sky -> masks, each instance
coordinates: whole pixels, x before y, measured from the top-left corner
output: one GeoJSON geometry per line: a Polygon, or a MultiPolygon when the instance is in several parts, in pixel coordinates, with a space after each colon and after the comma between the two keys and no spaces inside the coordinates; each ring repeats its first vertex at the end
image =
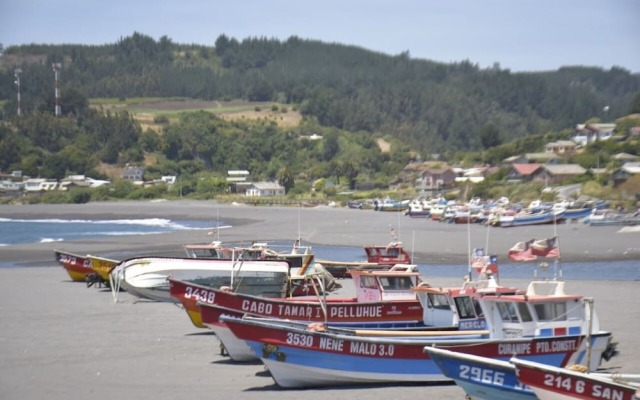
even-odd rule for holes
{"type": "Polygon", "coordinates": [[[5,47],[22,44],[111,44],[136,32],[158,39],[165,35],[176,43],[212,45],[221,33],[240,41],[250,37],[264,37],[283,41],[292,36],[329,43],[352,45],[391,55],[408,52],[411,57],[447,63],[469,61],[483,69],[498,65],[513,72],[531,72],[555,70],[563,66],[620,67],[634,73],[640,73],[640,0],[205,0],[0,0],[0,43],[5,47]]]}

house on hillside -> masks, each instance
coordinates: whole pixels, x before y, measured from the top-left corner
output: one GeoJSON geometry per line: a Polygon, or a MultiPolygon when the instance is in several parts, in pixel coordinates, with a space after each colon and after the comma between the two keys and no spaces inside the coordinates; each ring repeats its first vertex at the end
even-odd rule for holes
{"type": "Polygon", "coordinates": [[[557,154],[550,152],[544,152],[542,153],[527,153],[510,157],[503,160],[503,164],[507,165],[520,164],[534,163],[543,164],[561,164],[561,158],[557,154]]]}
{"type": "Polygon", "coordinates": [[[58,180],[50,180],[42,178],[31,178],[23,181],[24,185],[24,192],[36,192],[56,190],[58,187],[58,180]]]}
{"type": "Polygon", "coordinates": [[[452,186],[455,182],[457,175],[452,167],[445,163],[439,162],[435,163],[425,163],[424,167],[419,173],[415,181],[417,191],[431,191],[435,189],[444,189],[452,186]]]}
{"type": "Polygon", "coordinates": [[[534,163],[528,164],[512,164],[509,168],[507,172],[507,182],[512,183],[518,183],[527,182],[531,181],[536,172],[541,169],[543,165],[538,163],[534,163]]]}
{"type": "Polygon", "coordinates": [[[127,180],[134,183],[143,183],[143,176],[145,172],[145,168],[143,167],[133,166],[127,165],[123,171],[122,175],[122,179],[127,180]]]}
{"type": "Polygon", "coordinates": [[[246,194],[247,189],[253,184],[248,181],[250,172],[246,170],[228,170],[226,180],[229,185],[228,189],[230,193],[241,194],[246,194]]]}
{"type": "Polygon", "coordinates": [[[638,156],[626,153],[618,153],[614,155],[611,158],[623,164],[631,162],[635,162],[640,161],[640,157],[638,156]]]}
{"type": "Polygon", "coordinates": [[[579,124],[578,123],[570,140],[582,147],[599,140],[607,140],[612,137],[615,129],[615,123],[595,123],[591,124],[579,124]]]}
{"type": "Polygon", "coordinates": [[[5,180],[0,181],[0,193],[16,193],[22,191],[24,188],[24,184],[23,182],[19,182],[8,179],[3,179],[5,180]]]}
{"type": "Polygon", "coordinates": [[[249,176],[249,171],[245,170],[228,170],[227,172],[227,176],[226,181],[229,182],[235,183],[236,182],[246,182],[249,176]]]}
{"type": "Polygon", "coordinates": [[[110,184],[110,181],[106,180],[98,180],[88,177],[84,175],[70,175],[65,178],[61,180],[58,189],[62,191],[66,191],[73,187],[95,188],[106,185],[110,184]]]}
{"type": "Polygon", "coordinates": [[[253,182],[247,189],[245,195],[251,197],[259,197],[272,196],[285,195],[285,188],[277,182],[253,182]]]}
{"type": "Polygon", "coordinates": [[[577,144],[570,140],[559,140],[561,141],[551,142],[545,145],[545,153],[552,153],[560,155],[570,155],[575,153],[577,149],[577,144]]]}
{"type": "Polygon", "coordinates": [[[613,183],[614,187],[616,187],[627,180],[632,176],[640,174],[640,162],[627,162],[618,169],[613,172],[611,176],[613,183]]]}
{"type": "Polygon", "coordinates": [[[455,181],[458,183],[468,182],[477,183],[484,181],[487,175],[491,172],[491,168],[488,166],[481,166],[464,169],[456,170],[457,174],[455,181]]]}
{"type": "Polygon", "coordinates": [[[532,181],[541,182],[545,183],[545,185],[556,184],[560,184],[566,181],[585,174],[588,170],[577,164],[549,164],[547,165],[542,165],[540,169],[536,170],[532,175],[532,181]]]}

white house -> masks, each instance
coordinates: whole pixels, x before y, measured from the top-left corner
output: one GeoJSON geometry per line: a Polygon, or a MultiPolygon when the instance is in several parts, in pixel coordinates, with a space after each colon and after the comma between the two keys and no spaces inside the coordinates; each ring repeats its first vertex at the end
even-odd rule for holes
{"type": "Polygon", "coordinates": [[[590,143],[600,140],[607,140],[611,138],[615,129],[615,124],[611,123],[595,123],[593,124],[579,124],[577,125],[574,133],[571,138],[572,141],[581,146],[585,146],[590,143]]]}
{"type": "Polygon", "coordinates": [[[4,181],[0,181],[0,191],[7,192],[12,192],[19,191],[23,190],[24,185],[23,182],[16,182],[9,180],[2,180],[4,181]]]}
{"type": "Polygon", "coordinates": [[[248,178],[249,174],[249,171],[245,170],[228,170],[227,173],[227,179],[226,177],[227,182],[246,182],[248,178]]]}
{"type": "Polygon", "coordinates": [[[27,192],[36,192],[53,190],[57,189],[58,185],[58,180],[49,180],[42,178],[32,178],[24,181],[24,190],[27,192]]]}
{"type": "Polygon", "coordinates": [[[275,196],[280,195],[285,195],[285,188],[276,182],[255,182],[250,185],[246,191],[246,196],[253,197],[275,196]]]}
{"type": "Polygon", "coordinates": [[[162,176],[160,180],[169,185],[172,185],[176,183],[177,179],[178,178],[174,175],[169,175],[165,176],[162,176]]]}

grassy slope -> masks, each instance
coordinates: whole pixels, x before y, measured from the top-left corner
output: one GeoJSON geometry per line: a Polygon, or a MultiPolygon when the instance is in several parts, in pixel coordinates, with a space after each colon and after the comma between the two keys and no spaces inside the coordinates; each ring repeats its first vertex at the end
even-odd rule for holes
{"type": "Polygon", "coordinates": [[[242,119],[252,120],[259,119],[265,119],[272,120],[280,126],[287,127],[293,127],[298,125],[302,118],[299,112],[292,110],[290,106],[268,102],[222,101],[208,101],[178,98],[133,98],[121,100],[113,98],[96,98],[90,100],[90,106],[108,111],[125,110],[132,114],[141,124],[144,129],[148,127],[159,132],[160,126],[153,123],[155,116],[164,115],[171,120],[177,119],[180,113],[200,111],[205,111],[214,113],[225,119],[231,120],[242,119]],[[273,105],[277,106],[277,110],[272,110],[273,105]],[[286,112],[281,111],[286,109],[286,112]]]}

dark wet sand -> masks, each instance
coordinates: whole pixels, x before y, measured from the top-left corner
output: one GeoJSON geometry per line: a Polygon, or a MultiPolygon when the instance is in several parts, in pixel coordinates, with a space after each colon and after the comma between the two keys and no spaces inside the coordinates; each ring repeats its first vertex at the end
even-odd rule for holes
{"type": "MultiPolygon", "coordinates": [[[[162,202],[112,202],[77,205],[42,205],[0,206],[0,218],[72,218],[95,219],[162,218],[177,220],[192,219],[233,226],[220,231],[220,239],[230,242],[258,240],[295,240],[298,236],[307,244],[359,246],[388,243],[392,238],[390,232],[392,228],[406,248],[412,252],[417,263],[448,263],[465,264],[472,248],[483,247],[505,260],[509,249],[516,243],[534,238],[541,239],[559,235],[562,262],[604,260],[640,259],[640,230],[621,234],[619,226],[593,227],[578,222],[555,225],[530,226],[511,228],[495,228],[477,224],[461,225],[435,222],[430,220],[406,217],[400,213],[325,207],[300,208],[218,205],[212,202],[186,201],[162,202]]],[[[124,254],[133,255],[172,251],[181,252],[182,244],[210,242],[213,238],[204,231],[181,231],[167,234],[124,236],[11,246],[0,248],[3,263],[49,263],[54,248],[62,248],[71,252],[104,255],[124,254]]]]}

